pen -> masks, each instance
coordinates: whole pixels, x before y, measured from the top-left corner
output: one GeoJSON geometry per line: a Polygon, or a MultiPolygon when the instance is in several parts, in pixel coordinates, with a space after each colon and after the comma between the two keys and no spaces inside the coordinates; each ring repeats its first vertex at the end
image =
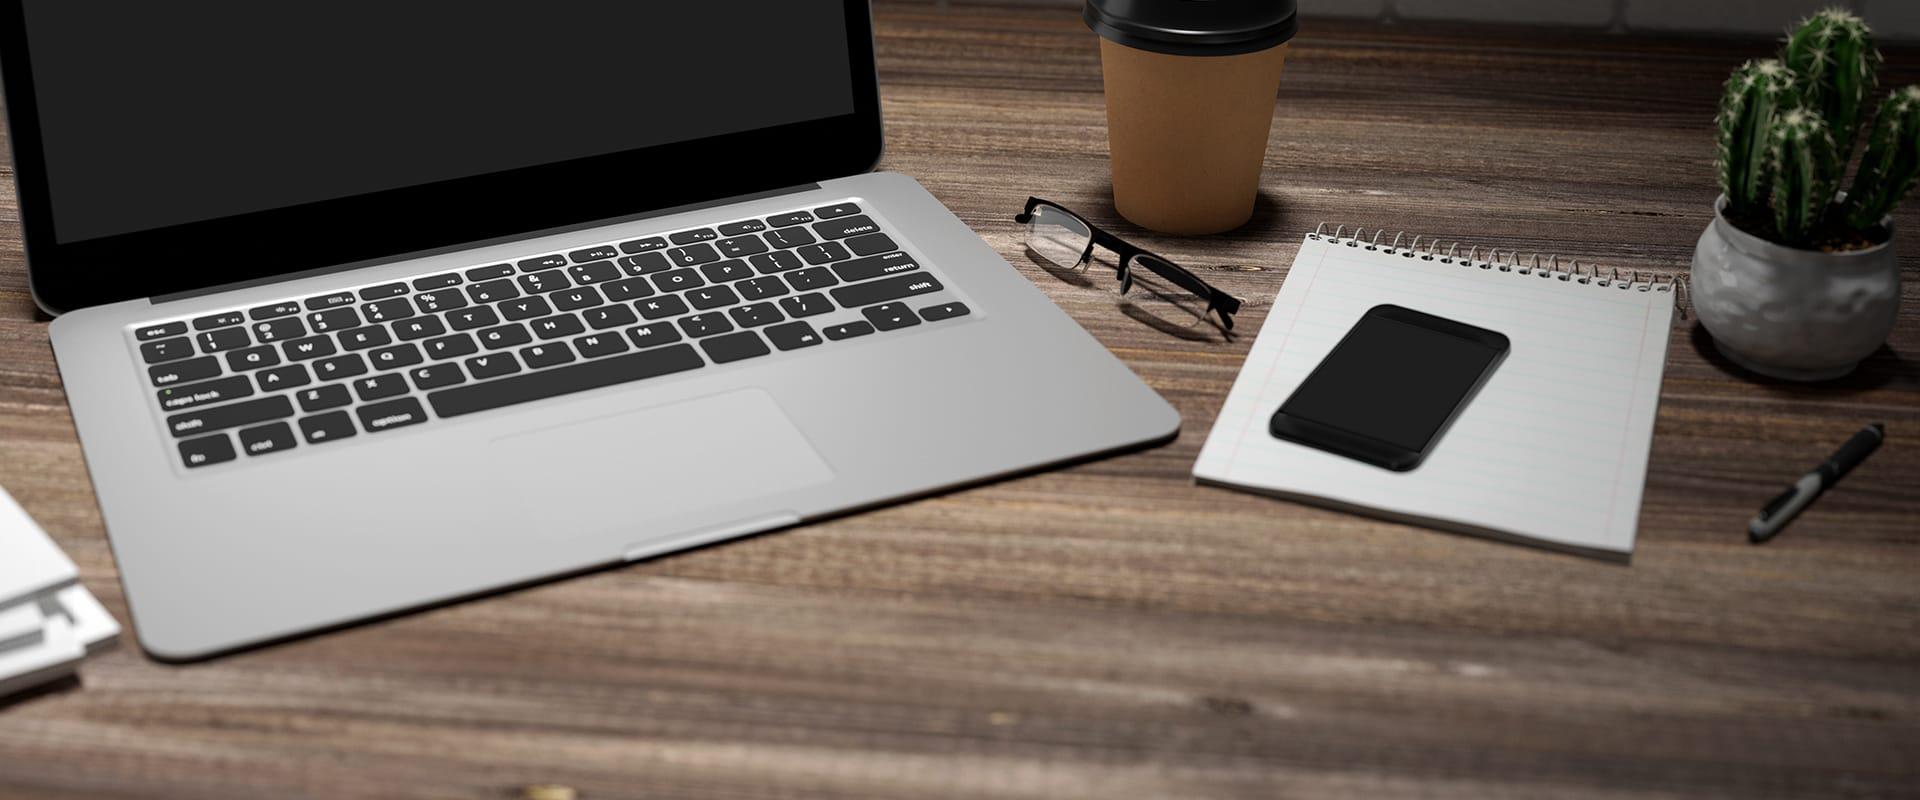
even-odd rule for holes
{"type": "Polygon", "coordinates": [[[1831,456],[1768,503],[1749,524],[1749,539],[1754,544],[1764,543],[1776,535],[1807,506],[1878,448],[1884,440],[1884,426],[1874,422],[1856,433],[1831,456]]]}

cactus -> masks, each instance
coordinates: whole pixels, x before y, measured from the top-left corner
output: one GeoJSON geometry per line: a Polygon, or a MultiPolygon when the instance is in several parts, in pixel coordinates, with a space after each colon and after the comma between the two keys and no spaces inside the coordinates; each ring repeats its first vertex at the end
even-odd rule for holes
{"type": "Polygon", "coordinates": [[[1845,225],[1852,230],[1867,230],[1879,224],[1904,198],[1920,173],[1920,86],[1909,86],[1891,93],[1880,106],[1855,178],[1846,198],[1845,225]]]}
{"type": "Polygon", "coordinates": [[[1777,233],[1785,244],[1805,245],[1825,217],[1835,191],[1835,181],[1838,176],[1835,143],[1825,120],[1806,108],[1796,108],[1778,116],[1771,132],[1765,172],[1771,188],[1770,202],[1777,233]]]}
{"type": "Polygon", "coordinates": [[[1779,60],[1748,61],[1727,80],[1718,118],[1718,164],[1721,184],[1733,209],[1756,212],[1767,207],[1765,165],[1770,133],[1776,114],[1800,102],[1793,75],[1779,60]]]}
{"type": "Polygon", "coordinates": [[[1781,54],[1782,63],[1799,79],[1808,107],[1824,117],[1837,146],[1838,162],[1844,165],[1849,159],[1859,131],[1862,114],[1876,85],[1876,71],[1882,57],[1874,47],[1870,30],[1860,18],[1842,9],[1827,9],[1807,18],[1790,34],[1781,54]]]}

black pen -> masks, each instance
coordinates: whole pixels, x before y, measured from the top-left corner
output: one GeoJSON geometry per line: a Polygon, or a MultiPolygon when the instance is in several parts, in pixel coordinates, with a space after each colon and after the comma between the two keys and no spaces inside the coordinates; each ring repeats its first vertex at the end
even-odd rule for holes
{"type": "Polygon", "coordinates": [[[1764,543],[1776,535],[1810,503],[1832,486],[1879,447],[1885,438],[1883,424],[1874,423],[1865,427],[1846,442],[1831,456],[1766,505],[1749,524],[1749,539],[1754,544],[1764,543]]]}

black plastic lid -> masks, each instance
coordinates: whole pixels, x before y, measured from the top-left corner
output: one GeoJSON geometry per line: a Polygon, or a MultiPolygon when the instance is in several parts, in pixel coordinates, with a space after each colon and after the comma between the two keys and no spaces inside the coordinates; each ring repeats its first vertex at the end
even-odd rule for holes
{"type": "Polygon", "coordinates": [[[1106,39],[1131,47],[1161,53],[1196,56],[1223,56],[1262,51],[1290,40],[1297,31],[1296,0],[1087,0],[1083,17],[1089,27],[1106,39]]]}

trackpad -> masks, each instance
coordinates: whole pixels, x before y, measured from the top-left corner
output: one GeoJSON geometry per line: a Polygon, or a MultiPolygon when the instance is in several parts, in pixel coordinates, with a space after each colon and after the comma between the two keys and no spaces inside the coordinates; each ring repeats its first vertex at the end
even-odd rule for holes
{"type": "Polygon", "coordinates": [[[493,463],[515,465],[503,475],[502,495],[529,500],[518,504],[536,527],[562,536],[621,529],[638,537],[674,535],[692,526],[715,524],[782,509],[765,507],[753,500],[829,481],[834,474],[767,391],[744,389],[507,436],[492,441],[493,463]]]}

